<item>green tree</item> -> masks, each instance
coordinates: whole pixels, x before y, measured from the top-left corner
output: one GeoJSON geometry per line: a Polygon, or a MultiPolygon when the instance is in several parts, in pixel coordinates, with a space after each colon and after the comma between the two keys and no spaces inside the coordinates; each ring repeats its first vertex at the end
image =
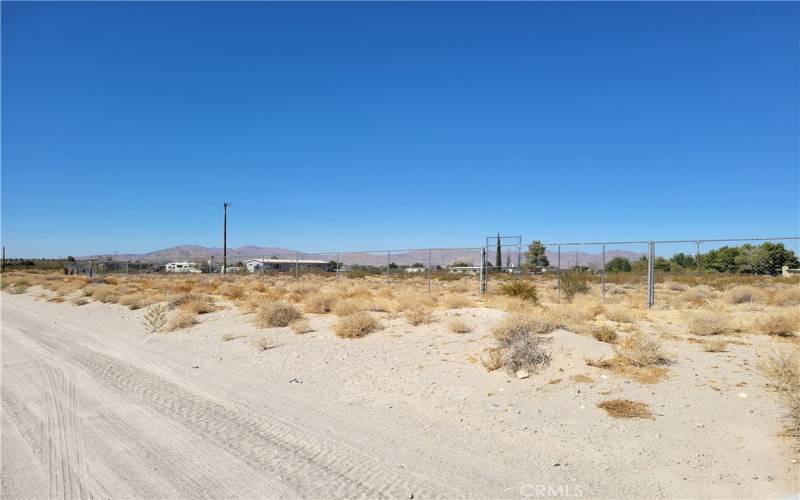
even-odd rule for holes
{"type": "Polygon", "coordinates": [[[605,272],[629,272],[633,269],[629,260],[623,257],[615,257],[605,264],[605,272]]]}
{"type": "Polygon", "coordinates": [[[670,261],[673,265],[673,272],[681,269],[687,269],[696,268],[696,260],[693,256],[685,254],[681,252],[674,255],[670,258],[670,261]]]}
{"type": "Polygon", "coordinates": [[[525,254],[525,267],[530,270],[536,272],[540,271],[544,268],[549,267],[549,261],[546,255],[546,248],[538,239],[530,243],[525,254]]]}
{"type": "Polygon", "coordinates": [[[739,249],[736,247],[725,246],[708,252],[702,256],[701,261],[703,268],[706,269],[723,273],[734,273],[738,271],[737,258],[739,255],[739,249]]]}
{"type": "Polygon", "coordinates": [[[670,261],[660,256],[655,258],[654,267],[655,270],[667,272],[672,270],[672,266],[670,261]]]}
{"type": "Polygon", "coordinates": [[[639,259],[631,263],[631,271],[639,273],[643,273],[647,272],[648,260],[646,256],[641,256],[639,259]]]}

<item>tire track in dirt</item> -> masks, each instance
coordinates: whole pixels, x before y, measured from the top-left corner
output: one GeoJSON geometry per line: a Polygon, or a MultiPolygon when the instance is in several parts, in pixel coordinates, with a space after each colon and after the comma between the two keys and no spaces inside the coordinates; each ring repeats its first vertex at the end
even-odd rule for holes
{"type": "Polygon", "coordinates": [[[221,404],[204,398],[176,384],[163,379],[119,359],[51,336],[43,337],[28,335],[50,352],[69,357],[90,371],[97,378],[114,388],[125,397],[134,398],[168,418],[177,422],[240,459],[256,472],[281,481],[297,496],[329,496],[406,497],[412,492],[417,496],[457,496],[456,492],[439,483],[433,484],[425,478],[407,471],[396,471],[362,450],[343,446],[309,434],[302,429],[237,404],[221,404]]]}
{"type": "Polygon", "coordinates": [[[51,366],[44,361],[38,360],[38,366],[44,388],[47,412],[45,431],[45,440],[47,444],[47,457],[50,498],[90,498],[87,486],[84,447],[81,422],[76,413],[77,408],[75,391],[74,374],[51,366]]]}

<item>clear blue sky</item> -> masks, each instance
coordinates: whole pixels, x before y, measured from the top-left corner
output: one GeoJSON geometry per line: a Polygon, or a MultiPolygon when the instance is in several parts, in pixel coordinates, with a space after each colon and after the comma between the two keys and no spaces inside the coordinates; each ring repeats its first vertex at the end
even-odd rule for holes
{"type": "Polygon", "coordinates": [[[229,245],[273,245],[309,251],[480,245],[483,236],[498,231],[546,240],[655,239],[797,234],[800,223],[798,3],[397,3],[26,3],[2,2],[2,238],[10,257],[148,251],[178,244],[221,246],[222,201],[230,200],[229,245]]]}

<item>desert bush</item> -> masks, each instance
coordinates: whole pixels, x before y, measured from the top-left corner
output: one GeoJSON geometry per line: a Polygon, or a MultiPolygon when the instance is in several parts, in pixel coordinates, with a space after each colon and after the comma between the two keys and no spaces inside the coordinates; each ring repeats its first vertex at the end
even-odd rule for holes
{"type": "Polygon", "coordinates": [[[481,355],[481,364],[485,367],[487,371],[493,371],[498,369],[503,366],[503,354],[501,349],[496,347],[491,347],[484,350],[481,355]]]}
{"type": "Polygon", "coordinates": [[[13,294],[23,294],[28,291],[28,286],[27,286],[23,284],[15,284],[10,286],[6,289],[8,293],[13,294]]]}
{"type": "Polygon", "coordinates": [[[421,303],[417,303],[404,309],[403,314],[407,322],[412,325],[415,326],[422,324],[427,324],[433,322],[433,312],[431,308],[421,303]]]}
{"type": "Polygon", "coordinates": [[[714,296],[713,289],[705,285],[699,285],[688,290],[674,299],[677,306],[678,305],[689,305],[697,307],[708,305],[714,296]]]}
{"type": "Polygon", "coordinates": [[[697,335],[718,335],[728,333],[732,330],[732,323],[730,318],[727,314],[711,311],[691,311],[687,317],[687,325],[690,333],[697,335]]]}
{"type": "Polygon", "coordinates": [[[472,326],[467,322],[461,318],[452,318],[448,324],[448,328],[451,332],[456,333],[466,333],[472,331],[472,326]]]}
{"type": "Polygon", "coordinates": [[[295,306],[285,301],[281,300],[267,303],[260,306],[256,314],[255,322],[257,326],[264,327],[285,327],[294,321],[303,319],[303,313],[295,306]]]}
{"type": "Polygon", "coordinates": [[[557,327],[547,315],[515,314],[510,314],[498,323],[492,330],[493,334],[502,346],[511,341],[514,337],[528,333],[539,334],[548,333],[557,327]]]}
{"type": "Polygon", "coordinates": [[[800,350],[789,351],[770,356],[758,367],[770,379],[770,387],[776,391],[782,399],[788,410],[787,421],[787,433],[796,438],[800,438],[800,350]]]}
{"type": "Polygon", "coordinates": [[[621,323],[631,323],[640,318],[641,316],[641,311],[620,305],[610,305],[605,307],[604,313],[607,319],[621,323]]]}
{"type": "Polygon", "coordinates": [[[765,293],[761,290],[752,286],[741,285],[730,289],[723,295],[724,301],[730,304],[739,304],[755,302],[762,302],[765,297],[765,293]]]}
{"type": "Polygon", "coordinates": [[[636,401],[624,399],[615,399],[602,402],[597,405],[600,408],[605,410],[611,417],[618,418],[654,418],[647,404],[636,401]]]}
{"type": "Polygon", "coordinates": [[[471,307],[474,305],[472,299],[466,295],[460,294],[451,294],[453,295],[448,295],[443,299],[443,303],[446,308],[451,309],[458,309],[462,308],[471,307]]]}
{"type": "Polygon", "coordinates": [[[534,285],[523,281],[512,281],[502,284],[500,287],[500,293],[504,295],[516,297],[528,301],[533,302],[537,302],[537,293],[534,285]]]}
{"type": "Polygon", "coordinates": [[[143,323],[150,333],[156,333],[164,327],[167,322],[166,314],[167,312],[167,307],[161,304],[154,304],[148,311],[143,319],[143,323]]]}
{"type": "Polygon", "coordinates": [[[800,327],[800,311],[776,311],[762,314],[755,316],[752,322],[752,327],[756,332],[768,335],[787,336],[792,336],[800,327]]]}
{"type": "Polygon", "coordinates": [[[778,290],[771,296],[770,303],[779,306],[793,306],[800,305],[800,287],[795,286],[778,290]]]}
{"type": "Polygon", "coordinates": [[[588,278],[586,274],[576,271],[570,271],[561,275],[561,290],[567,300],[571,300],[576,295],[582,293],[587,293],[589,290],[588,278]]]}
{"type": "Polygon", "coordinates": [[[120,297],[118,302],[119,304],[127,307],[132,310],[136,310],[149,305],[148,296],[144,293],[141,292],[137,293],[132,293],[124,295],[120,297]]]}
{"type": "Polygon", "coordinates": [[[327,292],[317,292],[307,296],[304,303],[305,311],[311,313],[317,313],[324,314],[332,311],[337,300],[337,296],[333,293],[327,292]]]}
{"type": "Polygon", "coordinates": [[[703,344],[703,351],[716,353],[719,352],[725,352],[727,345],[724,341],[714,340],[715,341],[710,341],[703,344]]]}
{"type": "Polygon", "coordinates": [[[619,349],[617,349],[617,356],[627,364],[639,368],[644,367],[661,365],[669,363],[670,359],[663,351],[658,341],[640,332],[637,332],[623,340],[619,345],[619,349]]]}
{"type": "Polygon", "coordinates": [[[521,369],[534,370],[548,365],[551,359],[551,355],[543,346],[547,339],[537,335],[529,333],[525,333],[512,338],[502,346],[502,363],[510,373],[514,373],[521,369]]]}
{"type": "Polygon", "coordinates": [[[352,297],[341,300],[338,300],[334,305],[332,311],[338,316],[346,316],[351,315],[357,312],[363,312],[368,310],[370,300],[365,297],[352,297]]]}
{"type": "Polygon", "coordinates": [[[333,329],[337,336],[344,338],[359,338],[367,335],[373,332],[379,328],[379,322],[373,316],[366,312],[360,311],[341,318],[333,325],[333,329]]]}
{"type": "Polygon", "coordinates": [[[217,293],[229,299],[233,300],[237,300],[241,299],[245,297],[246,292],[244,288],[238,285],[232,283],[226,282],[218,286],[217,293]]]}
{"type": "Polygon", "coordinates": [[[607,343],[612,344],[616,343],[618,336],[616,330],[608,326],[602,326],[602,327],[595,329],[592,333],[595,339],[607,343]]]}
{"type": "Polygon", "coordinates": [[[191,312],[185,311],[178,311],[175,315],[170,321],[167,328],[171,331],[190,327],[197,324],[197,319],[196,314],[191,312]]]}
{"type": "Polygon", "coordinates": [[[181,310],[188,313],[197,314],[204,314],[212,312],[216,309],[213,299],[207,295],[201,295],[191,294],[177,307],[181,310]]]}
{"type": "Polygon", "coordinates": [[[290,329],[296,334],[302,334],[307,333],[312,331],[310,324],[307,319],[302,319],[294,321],[289,324],[290,329]]]}

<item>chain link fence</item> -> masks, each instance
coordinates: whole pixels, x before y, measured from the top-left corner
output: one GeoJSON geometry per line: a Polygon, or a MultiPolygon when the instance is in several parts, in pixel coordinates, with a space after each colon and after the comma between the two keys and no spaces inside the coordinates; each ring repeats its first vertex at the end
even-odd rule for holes
{"type": "MultiPolygon", "coordinates": [[[[800,237],[737,239],[537,243],[540,249],[536,252],[518,236],[485,237],[484,246],[469,248],[445,248],[277,254],[243,257],[228,257],[227,273],[287,278],[298,280],[310,275],[332,283],[354,278],[375,289],[401,284],[418,287],[420,291],[435,292],[446,282],[462,280],[475,295],[496,292],[502,283],[514,279],[533,283],[547,302],[567,302],[575,293],[587,294],[605,302],[614,302],[616,296],[624,295],[647,307],[653,307],[661,293],[690,284],[697,284],[708,278],[741,275],[772,279],[788,276],[800,276],[800,237]]],[[[161,273],[169,274],[222,272],[220,259],[210,258],[184,263],[101,260],[66,262],[65,273],[91,276],[109,274],[161,273]]]]}

